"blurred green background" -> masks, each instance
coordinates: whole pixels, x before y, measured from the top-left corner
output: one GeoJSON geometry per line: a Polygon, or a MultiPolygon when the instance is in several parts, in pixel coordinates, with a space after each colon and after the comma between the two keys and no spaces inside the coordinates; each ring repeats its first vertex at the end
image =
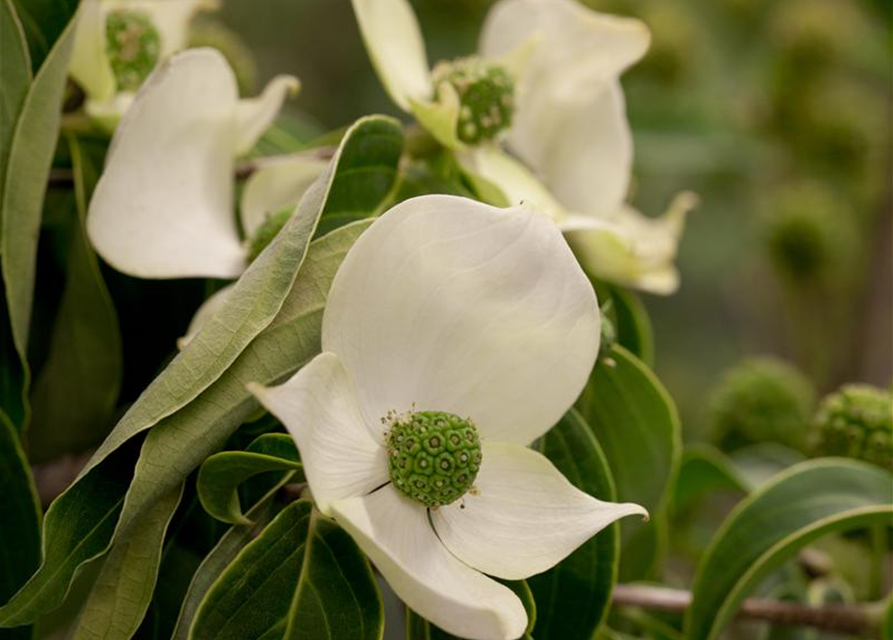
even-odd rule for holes
{"type": "MultiPolygon", "coordinates": [[[[632,201],[647,214],[660,214],[677,191],[690,188],[700,195],[701,205],[692,215],[680,250],[681,290],[671,298],[646,297],[656,333],[656,369],[679,405],[688,441],[706,436],[710,394],[722,372],[745,355],[774,354],[796,365],[825,393],[845,381],[866,381],[887,388],[891,378],[891,173],[891,20],[889,3],[851,0],[588,0],[592,8],[642,18],[653,31],[653,44],[647,57],[622,78],[637,148],[632,201]]],[[[225,0],[217,18],[234,30],[254,54],[255,68],[244,64],[245,89],[250,93],[276,73],[294,73],[302,79],[303,91],[288,107],[289,128],[308,139],[371,112],[397,114],[374,75],[359,36],[349,0],[225,0]]],[[[489,0],[418,0],[414,2],[426,39],[430,62],[473,53],[489,0]]]]}

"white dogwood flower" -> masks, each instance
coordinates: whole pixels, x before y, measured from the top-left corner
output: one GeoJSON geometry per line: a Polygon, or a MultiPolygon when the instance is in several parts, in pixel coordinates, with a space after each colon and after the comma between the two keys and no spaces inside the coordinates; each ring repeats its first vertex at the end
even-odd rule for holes
{"type": "Polygon", "coordinates": [[[256,241],[276,232],[265,225],[283,225],[285,216],[293,209],[303,192],[324,171],[326,161],[301,154],[264,162],[245,185],[240,210],[242,235],[236,218],[233,201],[235,160],[250,150],[276,116],[287,94],[298,91],[297,78],[278,75],[257,98],[239,99],[234,74],[222,54],[213,49],[191,49],[172,56],[149,77],[116,130],[107,157],[105,170],[95,189],[88,212],[88,234],[99,255],[117,270],[141,278],[172,278],[189,277],[238,278],[259,248],[256,241]]]}
{"type": "Polygon", "coordinates": [[[313,498],[318,508],[348,531],[408,606],[451,634],[480,640],[519,638],[528,620],[520,599],[509,589],[489,576],[516,581],[549,569],[597,532],[623,516],[646,513],[639,505],[602,502],[575,488],[547,459],[527,446],[557,422],[579,395],[595,362],[599,345],[599,308],[591,286],[555,225],[531,207],[500,209],[464,198],[434,195],[404,201],[376,220],[349,251],[333,282],[322,322],[322,353],[281,386],[248,385],[257,398],[282,421],[296,441],[313,498]]]}
{"type": "MultiPolygon", "coordinates": [[[[491,188],[495,186],[509,204],[524,202],[530,203],[547,213],[564,233],[580,262],[588,272],[602,279],[656,294],[671,294],[679,287],[679,276],[675,261],[687,213],[697,205],[697,197],[692,192],[682,192],[677,195],[663,214],[657,218],[647,217],[621,199],[603,210],[593,209],[582,211],[570,210],[523,164],[503,151],[490,147],[459,157],[472,179],[483,179],[491,188]]],[[[592,206],[597,206],[600,196],[594,196],[592,206]]]]}
{"type": "Polygon", "coordinates": [[[83,0],[69,70],[86,95],[85,109],[88,114],[109,130],[113,129],[133,100],[135,93],[157,64],[187,46],[189,23],[199,10],[216,8],[214,0],[83,0]]]}
{"type": "Polygon", "coordinates": [[[670,293],[679,286],[674,261],[690,196],[677,200],[661,219],[645,218],[626,203],[632,164],[632,140],[619,76],[645,53],[651,40],[646,26],[637,20],[597,13],[572,0],[501,0],[490,10],[481,35],[479,57],[439,64],[430,72],[419,26],[407,0],[352,0],[358,22],[375,69],[396,105],[410,112],[444,145],[458,151],[459,161],[473,182],[496,187],[511,204],[532,200],[544,206],[563,230],[586,268],[598,277],[656,293],[670,293]],[[513,157],[493,143],[503,141],[513,157]]]}

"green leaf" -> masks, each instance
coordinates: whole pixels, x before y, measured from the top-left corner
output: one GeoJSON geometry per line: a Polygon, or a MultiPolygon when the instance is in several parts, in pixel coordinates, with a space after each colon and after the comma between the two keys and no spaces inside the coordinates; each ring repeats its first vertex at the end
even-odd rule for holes
{"type": "Polygon", "coordinates": [[[183,488],[182,484],[151,507],[141,519],[140,526],[131,528],[126,535],[119,536],[106,559],[71,636],[72,640],[129,640],[138,628],[152,599],[161,558],[164,535],[182,497],[183,488]]]}
{"type": "MultiPolygon", "coordinates": [[[[32,78],[30,57],[24,31],[12,0],[0,0],[0,85],[3,89],[0,93],[0,203],[2,203],[5,179],[13,133],[32,78]]],[[[15,346],[6,301],[5,284],[0,282],[0,363],[0,404],[13,424],[19,426],[24,425],[27,413],[25,391],[27,384],[27,370],[15,346]]],[[[2,207],[0,207],[0,238],[2,238],[2,207]]]]}
{"type": "Polygon", "coordinates": [[[49,56],[53,54],[52,47],[62,36],[67,27],[71,23],[71,19],[79,5],[79,0],[13,0],[26,35],[29,48],[32,67],[36,74],[49,56]]]}
{"type": "Polygon", "coordinates": [[[710,640],[716,637],[734,615],[740,603],[760,581],[809,542],[825,534],[871,524],[889,524],[893,515],[893,475],[874,466],[850,460],[826,458],[803,462],[781,474],[739,504],[722,526],[700,564],[693,586],[693,601],[687,615],[685,637],[689,640],[710,640]]]}
{"type": "Polygon", "coordinates": [[[381,213],[381,208],[388,202],[398,183],[398,167],[404,144],[402,129],[397,121],[382,117],[365,118],[361,132],[354,128],[346,134],[341,144],[338,170],[334,175],[316,233],[317,238],[343,225],[381,213]]]}
{"type": "Polygon", "coordinates": [[[239,552],[265,528],[274,515],[272,500],[278,490],[288,479],[284,478],[281,482],[275,486],[250,509],[246,515],[251,524],[247,525],[235,525],[229,528],[214,547],[202,561],[193,575],[186,591],[170,640],[187,640],[189,632],[200,604],[214,583],[239,552]]]}
{"type": "MultiPolygon", "coordinates": [[[[437,627],[407,607],[406,612],[406,640],[464,640],[437,627]]],[[[528,617],[528,625],[523,636],[518,640],[532,640],[531,632],[537,622],[537,607],[533,593],[526,580],[514,581],[498,580],[514,592],[522,602],[528,617]]]]}
{"type": "MultiPolygon", "coordinates": [[[[588,640],[593,637],[604,619],[610,604],[611,594],[617,578],[619,555],[619,527],[616,522],[585,543],[552,569],[527,579],[537,604],[537,622],[532,634],[538,640],[588,640]]],[[[616,501],[616,493],[608,462],[590,428],[578,411],[571,409],[558,424],[545,434],[536,444],[536,448],[550,459],[559,471],[578,488],[601,500],[616,501]]]]}
{"type": "Polygon", "coordinates": [[[645,306],[638,295],[631,291],[614,286],[609,286],[610,294],[613,305],[613,312],[617,334],[617,341],[628,350],[649,366],[653,366],[654,352],[654,342],[652,325],[645,306]]]}
{"type": "MultiPolygon", "coordinates": [[[[12,338],[21,363],[25,367],[33,295],[36,256],[42,207],[61,116],[61,106],[76,23],[75,10],[77,3],[53,3],[52,17],[46,24],[38,23],[44,34],[55,36],[55,24],[65,25],[54,38],[45,59],[31,50],[32,65],[40,64],[22,104],[9,144],[9,154],[0,204],[0,266],[5,286],[6,304],[12,338]]],[[[27,4],[28,13],[18,4],[19,15],[27,34],[32,11],[44,7],[42,1],[27,4]]],[[[18,425],[27,421],[27,408],[21,417],[13,416],[18,425]]],[[[28,383],[27,374],[22,378],[23,394],[28,383]]]]}
{"type": "Polygon", "coordinates": [[[648,509],[652,518],[648,524],[628,517],[621,524],[621,553],[620,580],[629,581],[649,576],[658,564],[666,531],[666,510],[670,489],[673,485],[681,449],[680,425],[675,406],[660,381],[642,362],[623,347],[615,344],[608,353],[609,358],[602,358],[596,366],[577,404],[577,408],[591,427],[607,458],[614,477],[618,501],[638,503],[648,509]]]}
{"type": "MultiPolygon", "coordinates": [[[[78,565],[108,549],[114,535],[127,531],[152,504],[173,489],[209,455],[223,448],[231,434],[260,407],[244,386],[250,381],[271,385],[290,375],[319,352],[322,313],[331,282],[346,252],[370,221],[358,221],[308,243],[328,196],[330,186],[341,167],[341,154],[337,153],[326,176],[316,184],[278,236],[243,275],[222,308],[146,390],[98,450],[74,485],[56,500],[60,512],[90,493],[79,488],[84,478],[95,470],[103,477],[108,456],[143,430],[149,429],[123,504],[113,515],[114,533],[103,528],[92,540],[97,545],[88,556],[59,542],[70,526],[85,527],[91,522],[66,523],[48,516],[43,537],[69,554],[61,567],[48,563],[30,580],[28,596],[17,597],[0,610],[0,626],[7,619],[29,619],[58,605],[78,565]]],[[[399,126],[393,118],[369,117],[359,120],[346,135],[345,142],[384,121],[399,126]]],[[[99,502],[110,511],[117,496],[99,502]]],[[[360,165],[356,158],[350,158],[349,165],[354,172],[360,165]]],[[[370,212],[382,203],[368,201],[370,212]]],[[[81,515],[72,510],[71,519],[81,520],[81,515]]],[[[372,156],[369,163],[378,164],[381,158],[372,156]]]]}
{"type": "Polygon", "coordinates": [[[30,452],[34,460],[51,459],[67,452],[83,450],[101,441],[110,428],[121,383],[123,366],[121,339],[116,311],[101,274],[98,260],[87,238],[86,227],[87,204],[98,179],[105,151],[105,145],[68,137],[73,166],[77,212],[69,225],[71,229],[66,270],[67,279],[52,335],[48,360],[37,377],[32,396],[33,415],[29,435],[30,452]]]}
{"type": "Polygon", "coordinates": [[[43,526],[42,561],[39,569],[5,606],[0,607],[0,627],[14,627],[31,622],[41,614],[53,610],[62,603],[79,568],[105,553],[123,504],[124,495],[132,477],[136,450],[132,445],[116,452],[102,468],[89,472],[64,494],[65,498],[54,501],[45,515],[43,526]]]}
{"type": "Polygon", "coordinates": [[[2,202],[3,187],[12,135],[32,78],[30,58],[23,28],[12,0],[1,0],[0,5],[0,84],[4,88],[0,98],[0,202],[2,202]]]}
{"type": "Polygon", "coordinates": [[[678,475],[674,488],[673,507],[674,512],[681,512],[687,509],[704,495],[720,491],[747,494],[753,487],[737,470],[732,462],[720,451],[712,446],[701,444],[687,447],[683,452],[678,475]]]}
{"type": "Polygon", "coordinates": [[[729,458],[739,474],[753,488],[760,486],[777,474],[800,462],[805,461],[805,456],[800,452],[778,443],[772,442],[763,442],[738,449],[730,454],[729,458]]]}
{"type": "Polygon", "coordinates": [[[250,445],[247,451],[227,451],[215,454],[206,459],[199,471],[197,482],[197,492],[202,505],[209,514],[219,520],[232,524],[248,525],[252,523],[242,512],[238,491],[239,486],[251,477],[264,473],[275,471],[295,472],[302,468],[296,446],[290,436],[283,434],[266,434],[261,436],[250,445]]]}
{"type": "Polygon", "coordinates": [[[298,501],[284,509],[266,528],[258,538],[245,547],[214,584],[199,608],[189,639],[248,640],[262,637],[339,640],[378,640],[383,634],[383,608],[376,584],[368,563],[348,534],[314,510],[308,501],[298,501]]]}
{"type": "MultiPolygon", "coordinates": [[[[0,601],[6,601],[21,587],[40,562],[40,508],[29,465],[22,449],[17,432],[8,417],[0,411],[0,502],[3,506],[2,526],[0,526],[0,601]]],[[[31,637],[30,629],[17,629],[0,635],[11,640],[31,637]]]]}

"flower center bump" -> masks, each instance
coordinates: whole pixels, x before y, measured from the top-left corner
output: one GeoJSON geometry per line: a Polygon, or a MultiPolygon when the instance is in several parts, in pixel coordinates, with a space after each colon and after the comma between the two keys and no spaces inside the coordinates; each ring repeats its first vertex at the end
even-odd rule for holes
{"type": "Polygon", "coordinates": [[[433,78],[435,87],[446,81],[456,89],[460,102],[460,108],[457,130],[457,137],[467,144],[474,145],[494,138],[511,125],[514,109],[514,80],[504,67],[486,62],[476,57],[467,57],[437,64],[433,72],[433,78]]]}
{"type": "Polygon", "coordinates": [[[454,502],[471,489],[481,464],[481,446],[477,430],[471,421],[450,413],[433,411],[423,411],[407,415],[391,416],[387,442],[390,477],[396,487],[406,495],[430,508],[434,508],[454,502]]]}
{"type": "Polygon", "coordinates": [[[161,36],[149,16],[145,12],[121,9],[110,12],[106,20],[106,32],[107,52],[119,91],[136,91],[153,69],[159,60],[161,47],[161,36]]]}

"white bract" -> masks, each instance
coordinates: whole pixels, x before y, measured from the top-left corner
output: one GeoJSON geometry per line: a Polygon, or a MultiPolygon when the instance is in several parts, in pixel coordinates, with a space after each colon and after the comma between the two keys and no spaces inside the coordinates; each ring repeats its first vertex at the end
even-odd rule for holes
{"type": "Polygon", "coordinates": [[[213,49],[191,49],[172,56],[148,78],[116,130],[107,157],[105,170],[94,192],[88,212],[88,234],[98,253],[117,270],[141,278],[171,278],[190,277],[237,278],[248,265],[251,238],[258,234],[267,220],[282,210],[292,209],[308,186],[324,171],[326,161],[301,154],[263,162],[245,185],[240,208],[242,235],[235,214],[233,201],[235,160],[250,150],[276,116],[286,96],[298,90],[297,78],[282,75],[273,79],[258,98],[239,99],[234,75],[223,55],[213,49]]]}
{"type": "Polygon", "coordinates": [[[187,46],[189,25],[194,15],[200,10],[216,8],[214,0],[83,0],[70,65],[70,73],[86,94],[85,107],[88,114],[111,131],[130,105],[139,86],[157,64],[187,46]]]}
{"type": "Polygon", "coordinates": [[[321,512],[332,517],[350,533],[409,607],[450,633],[473,639],[519,638],[528,620],[520,599],[510,590],[489,576],[516,581],[549,569],[597,532],[623,516],[646,513],[639,505],[602,502],[578,490],[543,456],[527,446],[553,426],[571,406],[588,379],[599,348],[599,311],[594,291],[556,227],[543,214],[528,207],[501,209],[454,196],[423,196],[399,204],[376,220],[349,251],[333,282],[323,317],[322,353],[281,386],[266,388],[252,383],[249,388],[295,437],[313,498],[321,512]]]}
{"type": "Polygon", "coordinates": [[[572,0],[500,0],[490,12],[484,25],[479,50],[483,64],[506,69],[514,80],[510,118],[500,117],[506,129],[487,144],[469,145],[458,138],[463,107],[452,84],[438,80],[438,74],[429,71],[424,44],[415,16],[406,0],[352,0],[358,22],[375,69],[396,105],[410,112],[444,145],[458,151],[460,161],[471,178],[497,187],[512,204],[530,200],[543,206],[567,234],[584,267],[599,277],[656,293],[671,293],[678,285],[678,275],[673,264],[689,196],[675,203],[666,216],[655,221],[625,205],[632,167],[632,143],[619,76],[646,53],[651,36],[640,21],[597,13],[572,0]],[[501,139],[523,164],[492,143],[501,139]]]}

